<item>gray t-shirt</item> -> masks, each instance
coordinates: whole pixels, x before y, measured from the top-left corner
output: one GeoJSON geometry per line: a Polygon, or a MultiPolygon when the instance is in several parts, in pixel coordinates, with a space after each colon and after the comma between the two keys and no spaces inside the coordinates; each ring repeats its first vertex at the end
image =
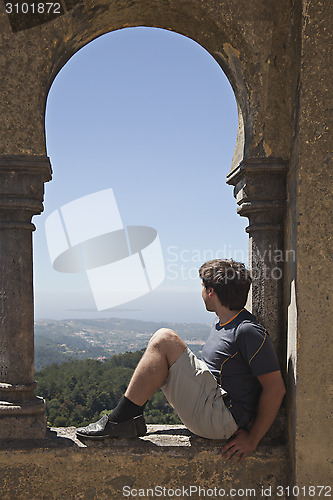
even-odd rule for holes
{"type": "Polygon", "coordinates": [[[246,427],[256,412],[257,405],[261,392],[261,386],[257,377],[264,374],[280,370],[279,363],[273,345],[265,328],[257,322],[255,317],[244,308],[238,315],[226,324],[220,325],[218,317],[213,327],[202,352],[202,357],[220,385],[227,393],[224,397],[225,404],[229,409],[239,427],[246,427]]]}

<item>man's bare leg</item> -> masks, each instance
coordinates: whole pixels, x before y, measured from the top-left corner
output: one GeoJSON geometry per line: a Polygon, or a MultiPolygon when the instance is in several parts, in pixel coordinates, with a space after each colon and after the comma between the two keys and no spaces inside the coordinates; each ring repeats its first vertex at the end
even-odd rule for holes
{"type": "Polygon", "coordinates": [[[115,409],[108,415],[103,416],[99,421],[82,428],[77,429],[77,436],[80,438],[87,438],[98,439],[106,437],[135,437],[144,435],[146,431],[146,425],[144,421],[143,414],[145,403],[164,382],[168,374],[168,370],[186,349],[186,345],[180,337],[173,331],[169,329],[162,328],[155,333],[151,339],[145,352],[134,372],[125,394],[121,399],[115,409]]]}
{"type": "Polygon", "coordinates": [[[137,366],[132,377],[128,387],[125,393],[125,397],[134,403],[139,406],[143,405],[161,386],[164,382],[168,374],[169,369],[185,350],[187,346],[181,338],[171,329],[163,328],[157,331],[151,339],[143,356],[137,366]]]}

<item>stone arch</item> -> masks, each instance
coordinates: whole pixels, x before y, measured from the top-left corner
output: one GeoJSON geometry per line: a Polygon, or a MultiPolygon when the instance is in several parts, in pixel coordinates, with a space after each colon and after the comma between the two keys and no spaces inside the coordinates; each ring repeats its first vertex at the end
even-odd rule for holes
{"type": "MultiPolygon", "coordinates": [[[[202,46],[213,57],[227,77],[232,88],[236,99],[238,110],[238,129],[236,142],[235,155],[232,164],[231,169],[243,160],[246,147],[250,149],[249,145],[252,139],[252,129],[248,128],[246,132],[244,128],[244,116],[246,117],[245,122],[248,123],[250,114],[250,89],[247,87],[243,73],[243,69],[238,58],[240,54],[240,50],[232,48],[231,42],[233,38],[241,40],[240,45],[248,66],[250,66],[251,55],[247,53],[249,48],[247,44],[239,32],[229,36],[228,30],[225,26],[219,27],[211,20],[212,25],[210,33],[211,40],[207,40],[206,37],[198,36],[192,26],[187,30],[182,30],[167,26],[158,18],[163,18],[163,13],[157,13],[160,15],[154,15],[150,25],[144,23],[144,26],[169,30],[187,37],[202,46]],[[226,34],[223,48],[219,47],[219,36],[221,30],[226,34]]],[[[44,110],[46,106],[47,96],[54,80],[57,75],[74,54],[86,45],[97,38],[113,31],[130,27],[138,27],[143,25],[121,22],[110,30],[106,19],[104,29],[94,30],[91,26],[80,34],[83,36],[79,43],[74,43],[73,39],[65,40],[62,48],[55,53],[56,57],[49,72],[47,85],[44,87],[45,93],[42,98],[44,102],[44,110]]],[[[193,16],[194,23],[197,16],[193,16]]],[[[251,69],[254,71],[254,62],[251,69]]],[[[126,18],[126,11],[123,16],[126,18]]],[[[253,103],[254,108],[257,106],[253,103]]]]}
{"type": "MultiPolygon", "coordinates": [[[[246,123],[250,114],[249,105],[249,98],[250,90],[247,88],[242,67],[237,57],[241,51],[233,49],[227,36],[222,49],[219,45],[219,31],[222,29],[215,26],[211,31],[211,40],[206,40],[205,37],[197,36],[193,29],[186,30],[182,30],[170,27],[165,27],[165,23],[158,21],[159,16],[156,16],[156,21],[146,26],[170,30],[186,36],[202,46],[216,61],[226,75],[233,89],[238,107],[239,117],[239,124],[237,142],[237,156],[233,163],[235,165],[244,158],[245,142],[250,143],[252,138],[251,129],[244,131],[244,115],[246,123]]],[[[52,67],[48,76],[48,83],[45,89],[45,103],[50,88],[54,79],[58,73],[72,56],[83,47],[98,37],[110,32],[128,27],[128,23],[120,22],[119,25],[111,30],[107,26],[106,22],[103,31],[84,30],[83,37],[79,44],[74,44],[72,40],[65,44],[61,52],[56,54],[57,58],[54,62],[52,67]]],[[[249,66],[250,56],[246,50],[247,44],[239,32],[235,38],[240,38],[242,42],[244,58],[249,66]]],[[[133,23],[133,27],[140,26],[133,23]]]]}
{"type": "MultiPolygon", "coordinates": [[[[10,419],[15,414],[10,433],[16,437],[39,437],[45,435],[45,420],[43,403],[35,398],[33,380],[33,317],[31,251],[31,216],[42,211],[43,183],[51,178],[50,163],[46,155],[45,132],[45,110],[47,95],[55,76],[75,52],[94,39],[108,32],[126,27],[147,26],[172,30],[192,39],[204,47],[218,62],[226,74],[234,90],[239,110],[239,131],[234,159],[227,182],[234,185],[240,215],[248,217],[252,268],[257,271],[252,292],[252,309],[271,332],[283,360],[284,342],[282,319],[277,313],[282,308],[282,280],[268,279],[273,267],[281,267],[282,263],[273,266],[268,250],[283,250],[283,217],[285,202],[285,177],[290,150],[291,122],[291,87],[284,75],[289,73],[291,64],[288,22],[289,0],[265,2],[261,9],[247,2],[240,8],[239,0],[230,0],[218,6],[215,1],[181,0],[166,2],[158,0],[139,0],[131,2],[123,0],[92,0],[88,2],[65,0],[66,9],[60,15],[42,19],[31,24],[28,17],[23,17],[17,22],[2,10],[1,23],[3,36],[0,42],[0,53],[7,53],[1,85],[4,95],[0,110],[5,129],[4,140],[0,144],[0,171],[3,201],[1,211],[4,234],[1,267],[6,270],[6,289],[1,297],[4,314],[3,358],[0,370],[3,383],[0,387],[3,401],[11,401],[11,405],[0,409],[0,413],[10,419]],[[25,355],[16,356],[19,344],[25,346],[25,355]],[[23,392],[29,407],[29,419],[25,403],[21,404],[23,392]],[[19,317],[14,313],[22,309],[25,313],[19,317]],[[24,285],[17,294],[18,283],[24,285]]],[[[8,426],[3,426],[4,433],[8,432],[8,426]]]]}
{"type": "MultiPolygon", "coordinates": [[[[246,117],[245,122],[248,123],[250,111],[249,106],[249,98],[250,90],[247,88],[242,67],[237,58],[237,54],[241,51],[233,49],[229,42],[225,42],[222,50],[219,46],[218,40],[219,28],[215,26],[215,36],[211,31],[211,36],[212,40],[208,43],[203,36],[194,38],[197,34],[192,34],[193,29],[184,32],[168,27],[164,27],[162,22],[158,22],[159,15],[153,24],[149,25],[145,24],[144,27],[153,27],[175,32],[189,38],[200,45],[213,57],[227,77],[234,93],[238,109],[238,130],[237,134],[235,155],[231,167],[235,166],[243,160],[246,148],[244,143],[251,144],[252,136],[252,130],[248,129],[245,133],[244,122],[244,116],[246,117]]],[[[107,28],[107,23],[102,31],[95,31],[91,28],[86,30],[82,33],[83,37],[79,44],[74,44],[72,39],[65,43],[61,50],[56,52],[56,57],[49,71],[47,85],[43,86],[44,93],[42,97],[43,106],[45,111],[46,105],[47,97],[53,82],[57,75],[71,58],[75,54],[81,49],[92,41],[110,32],[129,27],[136,27],[144,25],[134,24],[130,26],[126,22],[121,22],[118,27],[112,28],[112,30],[107,28]]],[[[242,46],[246,47],[247,45],[240,33],[234,36],[242,40],[242,46]]],[[[244,49],[244,58],[246,58],[249,64],[250,57],[244,49]]]]}
{"type": "MultiPolygon", "coordinates": [[[[162,28],[174,31],[192,39],[204,47],[216,60],[226,74],[234,90],[237,102],[245,125],[255,122],[259,107],[260,97],[258,90],[262,86],[256,65],[254,49],[241,32],[237,18],[231,15],[227,22],[220,16],[216,17],[208,5],[190,5],[184,0],[179,1],[171,8],[163,3],[152,0],[146,2],[144,8],[139,3],[135,5],[124,2],[96,2],[93,6],[77,3],[63,16],[40,26],[41,33],[36,32],[36,27],[26,31],[21,31],[16,35],[31,34],[29,45],[36,57],[33,61],[23,61],[18,57],[16,63],[17,70],[25,73],[34,82],[33,89],[35,105],[34,109],[39,115],[32,118],[41,136],[44,125],[41,121],[45,108],[47,94],[55,76],[75,52],[97,37],[114,30],[132,26],[146,26],[162,28]],[[38,34],[42,34],[43,45],[37,46],[38,34]],[[39,85],[36,85],[36,75],[38,75],[39,85]]],[[[253,127],[245,126],[244,140],[245,151],[250,152],[253,138],[253,127]]],[[[29,151],[33,154],[45,154],[45,147],[34,143],[22,145],[22,149],[29,151]]],[[[13,98],[16,88],[19,95],[21,88],[18,84],[11,92],[13,98]]],[[[24,91],[18,101],[24,105],[24,91]]]]}

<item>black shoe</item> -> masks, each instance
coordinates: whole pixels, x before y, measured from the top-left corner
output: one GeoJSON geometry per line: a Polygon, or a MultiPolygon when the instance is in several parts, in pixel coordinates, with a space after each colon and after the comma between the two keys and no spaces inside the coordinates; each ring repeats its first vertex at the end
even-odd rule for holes
{"type": "Polygon", "coordinates": [[[117,438],[132,438],[142,436],[146,434],[147,428],[145,422],[144,416],[140,415],[122,423],[118,423],[110,422],[107,415],[105,415],[100,420],[85,427],[78,428],[76,432],[78,438],[96,439],[117,438]]]}

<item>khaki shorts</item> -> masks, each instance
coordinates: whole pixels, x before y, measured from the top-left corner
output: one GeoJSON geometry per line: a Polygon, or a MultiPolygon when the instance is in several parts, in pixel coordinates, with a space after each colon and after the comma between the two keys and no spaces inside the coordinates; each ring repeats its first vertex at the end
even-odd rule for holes
{"type": "Polygon", "coordinates": [[[170,368],[168,376],[161,388],[169,402],[173,407],[186,427],[196,435],[210,439],[228,439],[238,428],[232,415],[225,405],[223,398],[223,394],[225,394],[203,360],[199,360],[188,347],[170,368]]]}

